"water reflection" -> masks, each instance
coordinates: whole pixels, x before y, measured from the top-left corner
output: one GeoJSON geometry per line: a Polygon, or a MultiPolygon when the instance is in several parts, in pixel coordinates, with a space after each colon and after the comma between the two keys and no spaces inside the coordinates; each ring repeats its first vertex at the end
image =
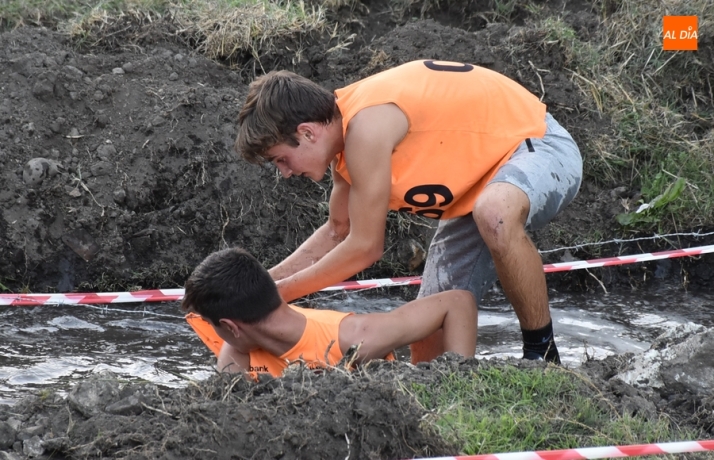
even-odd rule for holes
{"type": "MultiPolygon", "coordinates": [[[[11,404],[25,394],[50,387],[64,391],[90,373],[106,369],[133,381],[150,381],[162,385],[176,387],[185,385],[187,379],[205,379],[212,373],[212,356],[183,320],[175,303],[108,306],[103,308],[80,306],[0,307],[0,321],[6,326],[0,333],[0,403],[11,404]]],[[[576,367],[587,357],[602,358],[608,355],[646,350],[654,338],[666,329],[691,321],[709,327],[714,326],[714,293],[688,293],[678,287],[646,292],[629,292],[573,294],[551,293],[551,306],[561,358],[566,365],[576,367]]],[[[520,356],[520,330],[511,307],[500,292],[492,291],[480,306],[477,356],[486,359],[498,356],[520,356]]],[[[385,288],[377,293],[331,293],[309,301],[312,306],[346,311],[371,312],[389,311],[405,302],[385,288]]]]}

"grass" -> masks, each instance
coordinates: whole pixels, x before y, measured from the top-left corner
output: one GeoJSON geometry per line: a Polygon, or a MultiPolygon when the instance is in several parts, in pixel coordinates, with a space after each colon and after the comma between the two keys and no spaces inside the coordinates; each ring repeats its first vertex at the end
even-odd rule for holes
{"type": "Polygon", "coordinates": [[[684,228],[711,226],[714,221],[714,189],[710,186],[714,169],[714,133],[710,130],[714,119],[714,98],[711,91],[712,63],[701,61],[696,52],[663,52],[661,42],[662,16],[670,14],[699,16],[700,37],[714,30],[714,10],[708,0],[630,0],[621,2],[617,10],[612,13],[602,12],[602,38],[582,43],[573,31],[560,19],[546,18],[537,25],[546,32],[547,39],[559,41],[566,58],[566,63],[575,81],[594,109],[603,119],[611,121],[612,129],[609,133],[589,139],[586,148],[586,179],[609,185],[631,184],[640,189],[640,195],[630,205],[629,216],[619,219],[628,229],[663,232],[684,228]],[[643,215],[634,215],[640,205],[652,202],[682,181],[685,185],[678,195],[663,206],[649,208],[643,215]]]}
{"type": "Polygon", "coordinates": [[[2,30],[11,29],[25,25],[40,25],[50,27],[57,27],[71,20],[88,16],[94,11],[104,11],[110,14],[118,14],[129,11],[141,11],[161,14],[165,13],[172,4],[167,0],[2,0],[0,4],[0,26],[2,30]]]}
{"type": "MultiPolygon", "coordinates": [[[[246,52],[256,58],[272,50],[274,43],[282,38],[298,40],[300,36],[317,31],[322,31],[325,25],[324,9],[319,6],[308,6],[302,1],[275,2],[267,0],[102,0],[98,1],[56,0],[45,2],[37,0],[10,0],[0,4],[0,28],[7,30],[27,24],[55,27],[68,33],[75,41],[92,46],[112,45],[132,41],[131,31],[140,27],[117,28],[117,25],[154,26],[163,26],[167,33],[187,43],[211,59],[232,61],[246,52]]],[[[302,50],[298,49],[296,60],[302,50]]],[[[143,31],[136,36],[143,36],[143,31]]]]}
{"type": "MultiPolygon", "coordinates": [[[[251,55],[256,59],[273,49],[273,44],[281,39],[296,39],[302,35],[321,30],[325,24],[324,11],[317,7],[307,7],[303,1],[278,3],[265,0],[145,0],[141,1],[117,0],[111,4],[99,3],[90,10],[69,21],[64,27],[72,38],[98,45],[110,44],[116,39],[116,23],[127,22],[144,26],[160,24],[168,29],[168,33],[187,43],[211,59],[232,61],[245,54],[251,55]]],[[[125,41],[132,41],[133,37],[123,34],[119,38],[125,41]]],[[[297,49],[298,58],[301,51],[297,49]]]]}
{"type": "Polygon", "coordinates": [[[506,452],[514,452],[662,442],[696,438],[696,434],[674,428],[666,418],[647,419],[644,415],[621,414],[603,395],[593,395],[595,387],[581,374],[558,367],[549,367],[545,369],[520,369],[510,366],[485,366],[477,371],[444,374],[438,383],[429,385],[413,383],[408,390],[423,407],[433,413],[432,421],[446,441],[461,446],[466,455],[506,452]]]}

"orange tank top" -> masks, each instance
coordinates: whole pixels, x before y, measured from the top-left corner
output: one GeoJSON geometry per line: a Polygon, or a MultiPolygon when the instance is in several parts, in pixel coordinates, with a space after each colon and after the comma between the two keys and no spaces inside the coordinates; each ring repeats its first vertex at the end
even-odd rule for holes
{"type": "MultiPolygon", "coordinates": [[[[249,373],[254,376],[258,373],[268,373],[278,378],[290,362],[302,359],[309,368],[320,368],[326,365],[334,365],[343,357],[339,342],[339,327],[341,322],[345,317],[354,314],[327,310],[306,309],[290,305],[290,307],[302,314],[307,318],[306,326],[302,336],[296,345],[281,356],[276,356],[262,349],[257,349],[250,352],[250,362],[249,373]],[[324,361],[327,354],[327,363],[324,361]]],[[[210,323],[197,314],[187,314],[186,319],[201,339],[217,357],[223,344],[223,340],[217,335],[210,323]]]]}
{"type": "MultiPolygon", "coordinates": [[[[392,183],[389,208],[396,211],[405,211],[436,219],[447,219],[471,213],[476,198],[499,168],[526,138],[544,137],[546,108],[534,95],[514,81],[496,72],[474,65],[440,61],[423,60],[411,62],[377,74],[335,91],[336,101],[343,118],[343,132],[346,136],[349,122],[360,110],[372,106],[390,103],[397,105],[409,120],[408,133],[392,152],[392,183]]],[[[344,156],[342,151],[337,157],[336,171],[351,184],[344,156]]]]}

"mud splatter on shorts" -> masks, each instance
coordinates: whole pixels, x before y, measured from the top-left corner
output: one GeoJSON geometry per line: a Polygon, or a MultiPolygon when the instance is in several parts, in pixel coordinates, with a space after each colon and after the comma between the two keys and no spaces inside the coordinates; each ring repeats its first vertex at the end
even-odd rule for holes
{"type": "MultiPolygon", "coordinates": [[[[535,230],[543,227],[571,202],[577,193],[582,180],[582,160],[578,147],[570,135],[551,115],[546,114],[546,134],[542,139],[532,138],[523,142],[506,164],[501,167],[490,183],[505,182],[514,185],[524,191],[530,200],[530,209],[526,225],[526,230],[535,230]]],[[[495,267],[489,251],[479,233],[471,214],[462,217],[440,221],[428,252],[419,298],[449,289],[468,289],[480,300],[496,279],[495,267]]]]}

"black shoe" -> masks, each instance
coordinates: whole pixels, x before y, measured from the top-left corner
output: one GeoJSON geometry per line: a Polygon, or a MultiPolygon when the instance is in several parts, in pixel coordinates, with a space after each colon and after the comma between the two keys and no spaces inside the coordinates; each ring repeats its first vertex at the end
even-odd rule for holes
{"type": "MultiPolygon", "coordinates": [[[[530,344],[524,344],[523,351],[523,355],[522,359],[533,360],[538,361],[543,360],[559,365],[561,364],[559,353],[553,340],[547,344],[547,348],[543,349],[536,349],[530,344]]],[[[543,347],[539,343],[538,348],[543,347]]]]}

